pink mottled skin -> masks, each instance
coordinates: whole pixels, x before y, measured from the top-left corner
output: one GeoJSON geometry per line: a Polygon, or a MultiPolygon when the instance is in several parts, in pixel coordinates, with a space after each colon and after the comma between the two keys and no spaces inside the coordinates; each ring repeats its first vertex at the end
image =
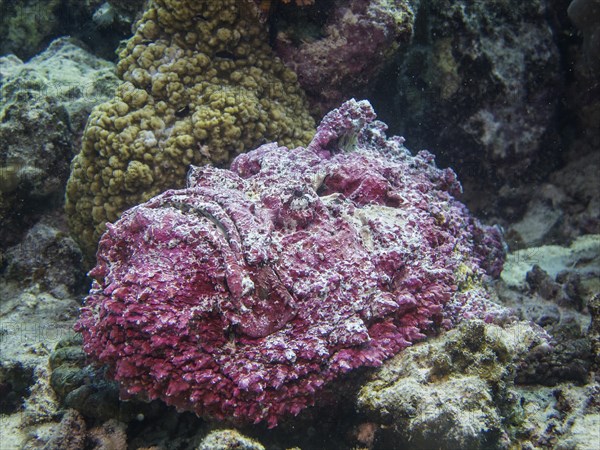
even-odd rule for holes
{"type": "Polygon", "coordinates": [[[460,304],[468,304],[471,310],[485,309],[479,299],[474,307],[457,288],[457,267],[468,267],[475,276],[484,276],[484,268],[502,265],[502,253],[497,233],[478,224],[452,195],[461,190],[453,171],[436,169],[427,151],[414,157],[402,146],[403,138],[385,138],[385,125],[377,121],[369,103],[351,100],[326,116],[308,148],[287,149],[271,143],[236,158],[229,171],[212,167],[191,168],[186,189],[169,191],[125,212],[120,220],[110,226],[100,241],[97,266],[89,273],[95,280],[76,327],[84,339],[84,349],[93,359],[108,366],[125,394],[157,399],[207,417],[245,422],[266,422],[272,428],[282,418],[313,404],[323,387],[349,371],[364,366],[376,366],[437,328],[451,326],[466,313],[460,304]]]}

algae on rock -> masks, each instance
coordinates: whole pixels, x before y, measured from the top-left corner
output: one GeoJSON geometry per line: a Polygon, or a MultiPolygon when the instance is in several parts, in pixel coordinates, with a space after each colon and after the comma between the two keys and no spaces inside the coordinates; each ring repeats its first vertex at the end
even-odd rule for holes
{"type": "Polygon", "coordinates": [[[74,160],[68,185],[66,209],[72,231],[88,255],[92,255],[107,222],[115,221],[122,211],[167,189],[180,187],[189,165],[225,164],[238,154],[271,140],[290,147],[308,143],[314,132],[314,123],[308,112],[305,98],[297,83],[297,76],[275,57],[267,42],[268,35],[257,18],[255,4],[247,1],[227,0],[219,2],[154,0],[137,25],[136,32],[121,52],[117,70],[123,81],[112,100],[99,106],[90,116],[80,152],[74,160]]]}
{"type": "Polygon", "coordinates": [[[542,329],[526,322],[518,322],[503,328],[476,320],[465,322],[458,328],[443,335],[439,338],[415,345],[388,361],[370,382],[364,385],[358,397],[359,408],[386,426],[380,437],[382,445],[391,444],[417,449],[444,448],[479,449],[507,448],[512,426],[522,420],[522,411],[512,388],[519,359],[538,346],[545,345],[545,334],[542,329]]]}
{"type": "Polygon", "coordinates": [[[25,62],[13,55],[0,57],[0,218],[2,222],[0,229],[0,247],[3,251],[19,242],[27,230],[45,213],[55,208],[62,208],[65,187],[69,173],[69,164],[76,151],[88,116],[93,107],[109,98],[118,82],[114,72],[114,65],[96,57],[80,47],[71,39],[61,38],[54,41],[44,52],[25,62]]]}

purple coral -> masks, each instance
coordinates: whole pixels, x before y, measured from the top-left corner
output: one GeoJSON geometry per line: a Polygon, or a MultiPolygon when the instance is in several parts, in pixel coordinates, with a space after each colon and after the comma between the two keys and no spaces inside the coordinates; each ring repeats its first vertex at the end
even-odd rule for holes
{"type": "Polygon", "coordinates": [[[83,335],[85,352],[109,367],[126,394],[138,394],[207,416],[253,422],[266,421],[274,427],[279,419],[313,404],[321,388],[341,375],[361,366],[377,366],[438,326],[450,327],[461,311],[456,302],[469,303],[469,297],[456,288],[465,272],[473,280],[483,275],[482,265],[493,266],[487,257],[502,258],[497,234],[480,226],[451,194],[461,191],[453,171],[436,169],[428,152],[412,157],[399,137],[385,138],[385,125],[377,120],[369,102],[352,100],[326,115],[309,147],[291,150],[270,143],[235,159],[229,171],[207,166],[190,170],[187,189],[170,190],[124,213],[100,240],[97,266],[89,273],[95,280],[76,328],[83,335]]]}

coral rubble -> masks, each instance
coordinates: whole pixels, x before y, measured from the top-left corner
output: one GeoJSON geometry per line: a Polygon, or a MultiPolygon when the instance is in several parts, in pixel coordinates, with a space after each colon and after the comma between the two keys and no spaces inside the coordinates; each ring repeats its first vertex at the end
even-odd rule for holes
{"type": "Polygon", "coordinates": [[[451,169],[437,169],[427,151],[412,157],[399,137],[385,138],[385,125],[377,120],[369,102],[352,100],[326,115],[309,147],[292,150],[271,143],[236,158],[228,171],[208,166],[191,170],[186,190],[170,190],[124,213],[120,220],[110,225],[100,241],[97,266],[90,272],[94,282],[76,327],[83,337],[85,351],[98,362],[107,364],[113,377],[120,382],[123,394],[155,399],[213,418],[267,423],[274,427],[283,416],[297,413],[314,402],[328,383],[356,368],[375,366],[429,334],[451,326],[463,317],[490,317],[495,312],[482,283],[487,271],[497,276],[502,265],[503,250],[497,229],[481,226],[453,196],[461,189],[451,169]]]}
{"type": "Polygon", "coordinates": [[[314,124],[306,109],[304,96],[297,85],[297,76],[276,58],[268,45],[265,30],[261,27],[255,14],[255,5],[245,1],[183,1],[157,0],[152,2],[137,25],[136,32],[121,52],[117,70],[123,81],[113,99],[95,109],[89,119],[80,153],[74,159],[67,189],[67,212],[72,230],[87,255],[93,254],[106,222],[114,222],[125,209],[146,200],[168,188],[181,187],[190,164],[224,164],[239,153],[267,141],[275,141],[292,146],[308,143],[314,131],[314,124]]]}

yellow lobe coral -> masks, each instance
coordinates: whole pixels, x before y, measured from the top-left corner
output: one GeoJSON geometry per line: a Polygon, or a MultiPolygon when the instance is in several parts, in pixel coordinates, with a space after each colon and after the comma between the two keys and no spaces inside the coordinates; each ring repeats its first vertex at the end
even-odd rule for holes
{"type": "Polygon", "coordinates": [[[116,220],[122,211],[169,188],[183,187],[189,165],[217,164],[224,165],[241,152],[252,149],[264,142],[276,141],[290,147],[308,144],[314,132],[314,123],[308,112],[305,98],[297,83],[297,78],[273,53],[267,42],[268,36],[257,17],[256,5],[251,1],[225,0],[217,2],[210,0],[153,0],[136,26],[136,32],[119,55],[118,72],[123,81],[113,99],[97,107],[89,117],[80,152],[73,161],[67,189],[66,208],[71,230],[88,256],[93,255],[106,222],[116,220]]]}

